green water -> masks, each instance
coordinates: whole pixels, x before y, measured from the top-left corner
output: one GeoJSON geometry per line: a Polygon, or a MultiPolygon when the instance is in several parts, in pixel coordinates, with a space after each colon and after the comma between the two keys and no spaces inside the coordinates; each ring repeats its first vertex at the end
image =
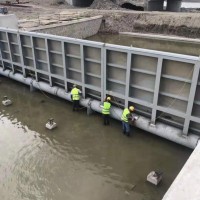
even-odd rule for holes
{"type": "Polygon", "coordinates": [[[30,92],[28,87],[0,76],[0,98],[6,95],[13,101],[13,105],[9,107],[0,106],[0,192],[2,200],[80,200],[106,200],[110,199],[119,200],[125,199],[148,200],[160,200],[188,158],[191,153],[191,150],[150,134],[138,129],[132,128],[132,138],[127,138],[121,132],[121,123],[114,120],[111,121],[111,126],[106,127],[102,125],[102,119],[99,114],[87,115],[84,109],[80,112],[72,112],[72,104],[62,100],[48,95],[48,97],[39,91],[30,92]],[[158,169],[164,172],[163,179],[160,185],[157,187],[146,182],[146,177],[149,172],[158,169]],[[50,117],[54,118],[58,125],[57,129],[50,131],[45,129],[45,123],[50,117]]]}

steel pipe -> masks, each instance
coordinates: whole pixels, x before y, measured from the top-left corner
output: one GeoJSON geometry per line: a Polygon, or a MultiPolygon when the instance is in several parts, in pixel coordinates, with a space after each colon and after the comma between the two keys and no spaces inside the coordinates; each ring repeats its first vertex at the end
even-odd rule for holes
{"type": "MultiPolygon", "coordinates": [[[[199,136],[193,134],[189,134],[187,137],[183,137],[182,131],[179,129],[159,122],[154,126],[150,125],[149,119],[145,117],[141,116],[140,116],[138,120],[134,123],[134,126],[161,137],[177,143],[190,148],[193,149],[195,148],[200,138],[199,136]]],[[[49,93],[53,95],[55,95],[66,100],[71,101],[71,98],[70,93],[66,93],[64,89],[55,86],[51,87],[48,83],[42,82],[38,82],[35,80],[29,77],[28,78],[24,78],[22,74],[16,73],[14,73],[9,70],[5,70],[4,71],[2,67],[0,67],[0,74],[7,77],[15,80],[38,89],[49,93]]],[[[94,111],[101,113],[102,108],[100,107],[101,103],[102,102],[92,99],[88,98],[86,99],[82,99],[80,100],[80,104],[85,107],[94,111]]],[[[121,116],[123,110],[117,107],[112,106],[111,113],[111,117],[118,120],[121,120],[121,116]]]]}

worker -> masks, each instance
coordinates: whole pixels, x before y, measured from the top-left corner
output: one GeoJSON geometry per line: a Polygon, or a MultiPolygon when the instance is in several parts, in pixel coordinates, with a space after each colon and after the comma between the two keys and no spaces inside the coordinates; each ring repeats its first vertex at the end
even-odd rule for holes
{"type": "Polygon", "coordinates": [[[79,109],[79,105],[80,95],[82,92],[78,89],[76,85],[74,83],[73,88],[71,91],[71,98],[73,102],[73,111],[77,111],[79,109]]]}
{"type": "Polygon", "coordinates": [[[104,123],[104,125],[109,125],[110,123],[110,116],[109,118],[110,113],[111,103],[110,104],[111,98],[112,97],[107,97],[104,102],[102,108],[102,112],[104,123]]]}
{"type": "Polygon", "coordinates": [[[129,120],[132,120],[132,114],[134,111],[134,107],[132,106],[128,107],[130,108],[125,108],[122,114],[121,118],[122,122],[123,134],[124,134],[129,137],[130,135],[130,129],[129,120]]]}

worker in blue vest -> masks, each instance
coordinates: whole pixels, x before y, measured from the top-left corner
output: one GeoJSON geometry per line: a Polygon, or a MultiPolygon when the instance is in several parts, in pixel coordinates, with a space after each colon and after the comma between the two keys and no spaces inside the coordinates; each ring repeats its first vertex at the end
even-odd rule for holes
{"type": "Polygon", "coordinates": [[[104,123],[104,125],[109,125],[110,123],[110,116],[109,118],[110,113],[111,103],[110,104],[111,98],[112,97],[107,97],[104,102],[102,108],[102,112],[104,123]]]}
{"type": "Polygon", "coordinates": [[[73,102],[73,111],[77,111],[79,109],[79,105],[80,95],[82,92],[78,89],[76,85],[74,83],[73,88],[71,91],[71,98],[73,102]]]}
{"type": "Polygon", "coordinates": [[[129,138],[130,134],[130,129],[129,120],[132,120],[132,114],[134,111],[134,107],[132,106],[128,107],[130,108],[125,108],[123,111],[121,118],[122,122],[123,134],[127,135],[129,138]]]}

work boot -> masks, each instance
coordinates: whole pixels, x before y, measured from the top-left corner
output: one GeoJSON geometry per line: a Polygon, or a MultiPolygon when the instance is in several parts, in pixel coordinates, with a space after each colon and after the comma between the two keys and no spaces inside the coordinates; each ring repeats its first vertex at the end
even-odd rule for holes
{"type": "Polygon", "coordinates": [[[130,132],[127,132],[126,135],[128,137],[130,137],[130,132]]]}

